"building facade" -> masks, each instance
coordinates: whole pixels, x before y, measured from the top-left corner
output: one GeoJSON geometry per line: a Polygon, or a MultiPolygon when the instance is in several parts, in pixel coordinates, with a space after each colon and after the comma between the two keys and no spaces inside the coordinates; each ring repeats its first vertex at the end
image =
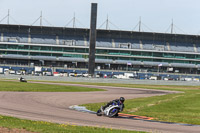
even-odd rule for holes
{"type": "MultiPolygon", "coordinates": [[[[198,74],[200,71],[200,37],[193,35],[168,34],[164,33],[139,32],[127,31],[104,30],[97,30],[96,49],[95,63],[97,69],[117,70],[142,71],[148,71],[153,72],[157,71],[162,72],[170,72],[185,73],[198,74]]],[[[25,25],[0,25],[0,64],[24,65],[64,67],[67,68],[88,68],[89,44],[89,29],[54,27],[30,26],[25,25]]]]}

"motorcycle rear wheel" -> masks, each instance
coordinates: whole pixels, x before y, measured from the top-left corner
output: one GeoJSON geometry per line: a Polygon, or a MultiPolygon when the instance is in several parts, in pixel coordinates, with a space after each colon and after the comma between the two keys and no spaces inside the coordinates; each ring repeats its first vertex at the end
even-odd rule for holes
{"type": "Polygon", "coordinates": [[[99,109],[96,114],[98,116],[102,116],[102,113],[100,109],[99,109]]]}

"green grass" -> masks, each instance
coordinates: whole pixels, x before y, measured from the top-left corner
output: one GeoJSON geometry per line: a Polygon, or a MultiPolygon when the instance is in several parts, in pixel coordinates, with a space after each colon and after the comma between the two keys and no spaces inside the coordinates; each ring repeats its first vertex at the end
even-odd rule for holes
{"type": "Polygon", "coordinates": [[[0,81],[0,91],[18,91],[25,92],[23,91],[32,92],[78,92],[95,91],[104,91],[103,89],[91,88],[84,87],[70,86],[55,85],[51,85],[36,83],[26,83],[22,82],[8,81],[0,81]]]}
{"type": "Polygon", "coordinates": [[[117,130],[110,128],[96,127],[78,126],[74,125],[70,125],[69,123],[62,124],[50,123],[52,122],[37,121],[25,120],[12,117],[4,116],[0,116],[0,126],[2,127],[14,129],[12,128],[23,129],[24,129],[28,131],[44,133],[144,133],[146,132],[141,132],[122,130],[117,130]]]}
{"type": "MultiPolygon", "coordinates": [[[[116,85],[116,84],[113,86],[121,86],[125,87],[142,88],[154,89],[167,90],[171,90],[180,91],[184,93],[172,94],[171,94],[160,96],[156,96],[144,98],[140,98],[127,100],[125,102],[125,108],[123,112],[124,113],[136,115],[146,116],[155,118],[155,120],[162,121],[172,122],[183,123],[200,125],[200,87],[198,86],[172,86],[150,85],[116,85]]],[[[93,104],[86,104],[81,106],[86,106],[87,109],[95,111],[99,109],[100,106],[106,104],[104,103],[97,103],[93,104]]]]}

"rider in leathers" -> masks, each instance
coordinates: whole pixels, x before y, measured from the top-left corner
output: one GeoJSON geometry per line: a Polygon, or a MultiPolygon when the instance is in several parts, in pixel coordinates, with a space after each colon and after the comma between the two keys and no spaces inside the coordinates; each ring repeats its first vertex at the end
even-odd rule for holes
{"type": "Polygon", "coordinates": [[[101,109],[102,113],[104,109],[105,111],[105,107],[106,109],[109,105],[113,105],[113,104],[117,105],[121,105],[122,107],[120,111],[120,112],[123,111],[124,106],[123,102],[124,104],[125,98],[123,97],[118,98],[120,99],[116,99],[107,103],[107,105],[103,106],[101,106],[101,109]]]}

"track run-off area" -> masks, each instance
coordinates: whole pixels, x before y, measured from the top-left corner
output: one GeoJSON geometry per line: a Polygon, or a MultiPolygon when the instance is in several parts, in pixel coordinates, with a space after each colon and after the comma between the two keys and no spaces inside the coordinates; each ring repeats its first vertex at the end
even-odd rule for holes
{"type": "Polygon", "coordinates": [[[46,121],[56,123],[68,123],[73,125],[90,126],[105,127],[111,128],[131,130],[152,132],[173,133],[200,133],[200,126],[191,126],[178,124],[174,123],[172,124],[161,122],[152,121],[140,119],[113,118],[103,117],[99,117],[94,114],[90,113],[82,112],[74,110],[69,108],[70,106],[90,103],[94,103],[107,102],[114,99],[118,98],[122,96],[128,99],[143,97],[148,97],[153,96],[164,95],[172,93],[180,93],[176,91],[156,90],[135,88],[117,87],[89,85],[74,84],[58,83],[33,81],[30,83],[53,84],[65,86],[79,86],[93,88],[98,88],[107,90],[108,91],[85,92],[0,92],[0,114],[3,115],[16,117],[25,119],[46,121]]]}

